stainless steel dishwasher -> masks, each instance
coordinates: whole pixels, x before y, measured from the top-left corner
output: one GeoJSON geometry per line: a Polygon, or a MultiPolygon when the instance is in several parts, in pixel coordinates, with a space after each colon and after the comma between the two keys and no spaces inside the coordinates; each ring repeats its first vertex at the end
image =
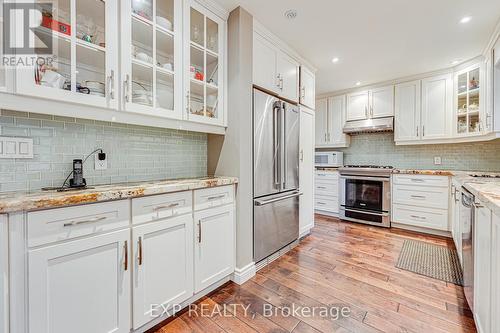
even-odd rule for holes
{"type": "Polygon", "coordinates": [[[474,233],[475,215],[474,202],[475,198],[474,195],[464,188],[462,188],[462,192],[460,212],[460,221],[462,229],[462,245],[463,271],[464,293],[471,311],[474,311],[474,306],[473,301],[474,297],[474,233]]]}

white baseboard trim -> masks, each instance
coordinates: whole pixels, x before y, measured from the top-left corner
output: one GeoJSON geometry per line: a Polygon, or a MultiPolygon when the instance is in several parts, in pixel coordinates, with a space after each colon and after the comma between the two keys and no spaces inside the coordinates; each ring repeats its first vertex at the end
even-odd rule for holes
{"type": "Polygon", "coordinates": [[[251,262],[251,263],[242,268],[236,268],[235,271],[232,276],[232,281],[239,285],[243,284],[244,283],[253,277],[256,273],[256,269],[255,262],[251,262]]]}
{"type": "Polygon", "coordinates": [[[437,230],[419,227],[415,226],[411,226],[403,224],[391,222],[391,228],[395,228],[424,233],[432,235],[440,236],[450,238],[452,237],[451,233],[448,231],[437,230]]]}
{"type": "Polygon", "coordinates": [[[315,212],[315,214],[323,215],[333,217],[337,217],[338,219],[339,215],[340,214],[326,211],[324,211],[316,209],[315,212]]]}

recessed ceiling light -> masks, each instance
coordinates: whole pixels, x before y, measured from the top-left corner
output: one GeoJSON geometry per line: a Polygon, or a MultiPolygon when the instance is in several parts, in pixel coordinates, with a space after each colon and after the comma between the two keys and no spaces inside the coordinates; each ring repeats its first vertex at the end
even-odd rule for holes
{"type": "Polygon", "coordinates": [[[332,60],[333,63],[338,63],[339,62],[339,58],[338,57],[334,57],[332,60]]]}
{"type": "Polygon", "coordinates": [[[359,80],[357,83],[356,81],[356,86],[360,86],[361,84],[361,83],[359,80]]]}
{"type": "Polygon", "coordinates": [[[298,14],[296,10],[292,9],[288,10],[284,13],[285,18],[289,19],[291,20],[296,18],[298,14]]]}
{"type": "Polygon", "coordinates": [[[463,17],[460,21],[460,23],[464,24],[469,22],[471,21],[471,17],[469,16],[465,16],[467,17],[463,17]]]}

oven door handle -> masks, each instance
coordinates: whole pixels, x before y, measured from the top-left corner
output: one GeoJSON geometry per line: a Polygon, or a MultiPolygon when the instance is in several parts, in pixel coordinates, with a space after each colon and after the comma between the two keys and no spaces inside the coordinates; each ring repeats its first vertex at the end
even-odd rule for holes
{"type": "Polygon", "coordinates": [[[358,210],[349,208],[345,208],[345,206],[343,206],[346,212],[347,211],[361,213],[366,214],[379,216],[383,216],[384,217],[389,216],[389,213],[385,212],[380,213],[376,212],[368,211],[358,210]]]}
{"type": "Polygon", "coordinates": [[[375,181],[390,182],[390,177],[384,178],[386,177],[377,177],[359,176],[350,176],[342,175],[341,174],[340,179],[344,179],[365,180],[375,181]]]}

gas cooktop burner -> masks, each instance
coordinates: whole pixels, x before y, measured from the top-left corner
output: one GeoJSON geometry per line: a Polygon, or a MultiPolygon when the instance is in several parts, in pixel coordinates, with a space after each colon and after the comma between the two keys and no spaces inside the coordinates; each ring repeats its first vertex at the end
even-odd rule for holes
{"type": "Polygon", "coordinates": [[[393,167],[391,166],[387,166],[369,165],[347,165],[346,168],[354,168],[377,169],[393,169],[393,167]]]}

